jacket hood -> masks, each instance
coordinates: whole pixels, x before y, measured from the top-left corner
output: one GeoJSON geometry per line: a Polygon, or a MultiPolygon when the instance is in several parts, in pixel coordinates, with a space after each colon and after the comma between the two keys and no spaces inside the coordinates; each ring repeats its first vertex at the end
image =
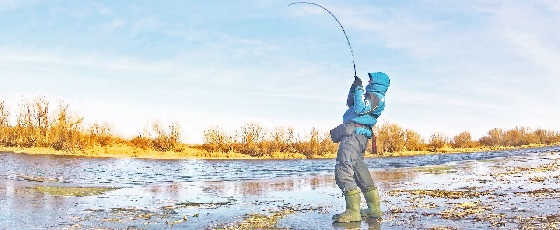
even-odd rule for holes
{"type": "Polygon", "coordinates": [[[371,78],[371,83],[366,86],[366,91],[369,92],[374,92],[379,93],[383,95],[385,95],[386,91],[387,91],[390,84],[390,79],[388,75],[382,72],[377,72],[373,73],[368,73],[370,80],[371,78]]]}

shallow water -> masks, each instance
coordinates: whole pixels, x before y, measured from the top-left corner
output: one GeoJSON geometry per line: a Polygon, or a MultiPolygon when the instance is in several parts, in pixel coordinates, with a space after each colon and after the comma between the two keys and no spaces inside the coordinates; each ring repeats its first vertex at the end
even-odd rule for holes
{"type": "Polygon", "coordinates": [[[518,228],[514,218],[527,218],[531,216],[552,216],[560,211],[559,171],[555,170],[497,176],[505,168],[533,167],[559,160],[560,147],[543,148],[485,153],[436,155],[395,158],[366,159],[383,199],[384,220],[380,222],[364,222],[353,225],[332,225],[330,216],[344,209],[343,198],[334,182],[333,173],[335,161],[331,159],[311,160],[180,160],[104,159],[0,153],[0,229],[53,228],[57,229],[102,227],[111,228],[125,228],[131,226],[150,229],[159,228],[188,229],[236,227],[252,214],[271,215],[280,211],[291,211],[275,220],[274,226],[301,229],[350,228],[354,227],[375,229],[457,227],[462,229],[495,227],[518,228]],[[473,214],[464,218],[447,218],[445,210],[474,211],[470,209],[453,207],[465,202],[480,202],[482,213],[503,214],[501,222],[495,223],[492,215],[473,214]],[[414,194],[408,190],[432,191],[438,189],[453,191],[475,191],[480,193],[458,199],[414,194]],[[539,191],[545,189],[553,191],[542,197],[525,196],[531,191],[539,191]],[[112,189],[99,191],[99,187],[112,189]]]}

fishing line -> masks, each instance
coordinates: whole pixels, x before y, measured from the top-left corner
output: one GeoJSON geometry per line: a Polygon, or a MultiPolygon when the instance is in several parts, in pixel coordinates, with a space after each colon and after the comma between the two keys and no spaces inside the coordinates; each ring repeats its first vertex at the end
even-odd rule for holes
{"type": "Polygon", "coordinates": [[[356,71],[356,65],[354,52],[349,39],[347,33],[345,29],[341,23],[338,19],[331,11],[319,4],[311,2],[306,2],[302,1],[300,2],[293,2],[288,5],[288,7],[298,4],[304,4],[311,5],[319,7],[324,10],[337,22],[345,36],[349,50],[352,56],[353,67],[354,71],[354,76],[357,76],[356,71]]]}

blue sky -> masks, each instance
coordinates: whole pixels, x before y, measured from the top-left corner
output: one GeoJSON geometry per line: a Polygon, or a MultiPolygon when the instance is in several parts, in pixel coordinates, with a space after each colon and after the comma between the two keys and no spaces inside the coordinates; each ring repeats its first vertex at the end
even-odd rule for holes
{"type": "MultiPolygon", "coordinates": [[[[315,126],[325,131],[338,124],[345,109],[345,97],[353,75],[351,59],[342,34],[328,15],[316,8],[301,6],[287,7],[289,1],[123,1],[76,1],[0,0],[0,96],[9,102],[11,110],[15,110],[22,99],[45,95],[55,103],[61,99],[70,104],[73,111],[86,117],[86,123],[107,121],[116,133],[127,136],[135,135],[150,121],[177,121],[182,127],[185,142],[200,142],[203,129],[217,125],[231,131],[246,122],[259,122],[266,127],[291,126],[303,132],[315,126]]],[[[382,122],[393,122],[418,131],[426,138],[436,130],[450,136],[467,129],[477,138],[493,127],[509,128],[519,125],[560,130],[560,94],[558,89],[560,72],[560,2],[552,0],[520,1],[421,1],[318,1],[336,14],[348,30],[357,58],[358,74],[363,77],[368,72],[384,71],[392,78],[382,122]]]]}

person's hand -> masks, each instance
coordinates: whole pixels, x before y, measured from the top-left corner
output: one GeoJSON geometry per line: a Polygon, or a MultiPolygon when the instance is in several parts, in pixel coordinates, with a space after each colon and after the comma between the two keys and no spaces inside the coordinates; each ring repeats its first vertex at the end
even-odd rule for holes
{"type": "Polygon", "coordinates": [[[362,86],[362,82],[360,78],[356,76],[355,75],[354,83],[353,81],[352,87],[361,86],[362,86]]]}

